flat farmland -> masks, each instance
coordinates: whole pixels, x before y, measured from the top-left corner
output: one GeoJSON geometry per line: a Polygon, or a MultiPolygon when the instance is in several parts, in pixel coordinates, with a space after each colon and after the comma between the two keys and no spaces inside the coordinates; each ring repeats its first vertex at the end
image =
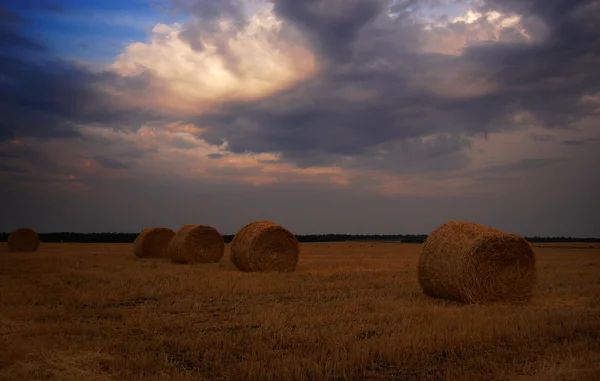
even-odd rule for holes
{"type": "Polygon", "coordinates": [[[219,265],[173,265],[166,259],[138,259],[133,254],[133,244],[42,244],[36,253],[8,253],[4,242],[0,250],[0,380],[414,380],[600,380],[600,248],[597,244],[533,245],[537,260],[538,282],[533,299],[525,304],[465,305],[424,296],[417,281],[416,270],[421,246],[406,243],[302,243],[300,261],[295,273],[240,273],[229,261],[228,250],[219,265]]]}

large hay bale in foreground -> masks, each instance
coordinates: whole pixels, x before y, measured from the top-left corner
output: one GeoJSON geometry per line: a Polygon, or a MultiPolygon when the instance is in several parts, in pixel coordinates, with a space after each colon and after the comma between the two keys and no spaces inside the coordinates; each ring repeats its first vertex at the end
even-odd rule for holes
{"type": "Polygon", "coordinates": [[[527,241],[519,235],[506,233],[499,230],[472,223],[451,221],[441,226],[429,235],[422,248],[418,268],[418,280],[425,293],[431,296],[457,300],[467,303],[502,301],[524,301],[530,298],[536,281],[535,258],[533,250],[527,241]]]}
{"type": "Polygon", "coordinates": [[[218,263],[224,255],[225,247],[223,236],[213,227],[202,225],[183,225],[175,234],[169,245],[168,253],[173,263],[193,264],[200,263],[218,263]]]}
{"type": "Polygon", "coordinates": [[[22,228],[14,230],[9,236],[7,242],[8,252],[33,252],[37,250],[40,244],[40,241],[37,233],[33,230],[29,228],[22,228]]]}
{"type": "Polygon", "coordinates": [[[236,233],[231,243],[231,247],[230,258],[232,262],[239,270],[247,272],[268,272],[272,271],[285,272],[293,272],[298,262],[300,249],[299,244],[295,236],[286,229],[271,222],[263,221],[251,223],[245,226],[236,233]]]}
{"type": "Polygon", "coordinates": [[[169,244],[175,233],[174,231],[168,228],[160,227],[153,228],[147,228],[142,231],[134,241],[134,255],[140,258],[160,258],[168,256],[167,249],[169,244]]]}

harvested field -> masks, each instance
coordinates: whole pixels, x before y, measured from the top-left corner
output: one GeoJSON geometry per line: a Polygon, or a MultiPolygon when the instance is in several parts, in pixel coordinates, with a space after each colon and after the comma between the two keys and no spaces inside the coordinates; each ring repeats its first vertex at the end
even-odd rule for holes
{"type": "Polygon", "coordinates": [[[599,380],[600,372],[600,248],[535,248],[538,281],[531,301],[523,305],[500,304],[470,305],[425,296],[416,279],[421,244],[353,243],[302,244],[302,254],[294,273],[247,273],[238,271],[230,261],[200,266],[178,266],[166,258],[139,260],[132,255],[132,244],[41,244],[36,253],[10,253],[2,246],[0,266],[0,356],[0,380],[237,380],[241,379],[302,380],[599,380]]]}

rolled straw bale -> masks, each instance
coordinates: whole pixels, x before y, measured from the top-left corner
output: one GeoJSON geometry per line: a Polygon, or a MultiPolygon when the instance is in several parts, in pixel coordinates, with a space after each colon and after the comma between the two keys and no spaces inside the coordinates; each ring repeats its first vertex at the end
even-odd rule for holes
{"type": "Polygon", "coordinates": [[[524,301],[530,298],[536,281],[535,257],[532,248],[523,237],[480,225],[467,222],[450,221],[444,224],[429,235],[422,248],[418,268],[418,280],[425,293],[431,296],[457,300],[467,303],[502,301],[524,301]]]}
{"type": "Polygon", "coordinates": [[[198,263],[218,263],[224,255],[225,247],[223,236],[213,227],[202,225],[183,225],[175,234],[169,245],[168,252],[173,263],[193,264],[198,263]]]}
{"type": "Polygon", "coordinates": [[[230,261],[240,270],[247,272],[268,272],[272,271],[285,272],[293,272],[298,262],[300,249],[299,244],[295,236],[283,227],[267,221],[260,221],[251,223],[245,226],[236,233],[231,243],[230,261]]]}
{"type": "Polygon", "coordinates": [[[7,242],[8,252],[33,252],[37,250],[40,244],[40,241],[37,233],[33,230],[29,228],[22,228],[14,230],[9,236],[7,242]]]}
{"type": "Polygon", "coordinates": [[[175,233],[172,229],[161,227],[155,227],[153,228],[147,228],[142,231],[134,241],[134,255],[140,258],[159,258],[168,256],[167,249],[169,244],[175,233]]]}

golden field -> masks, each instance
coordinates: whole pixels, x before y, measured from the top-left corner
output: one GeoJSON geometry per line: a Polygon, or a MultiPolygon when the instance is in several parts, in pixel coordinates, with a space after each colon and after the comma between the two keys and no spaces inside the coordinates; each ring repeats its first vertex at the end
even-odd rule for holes
{"type": "Polygon", "coordinates": [[[132,244],[42,244],[35,253],[8,253],[3,245],[0,254],[0,380],[419,380],[600,380],[600,249],[599,244],[533,245],[537,260],[538,282],[533,299],[527,304],[464,305],[425,296],[417,282],[416,269],[421,245],[394,243],[302,243],[299,265],[294,273],[241,273],[229,262],[228,251],[219,265],[174,265],[166,259],[136,259],[132,244]]]}

